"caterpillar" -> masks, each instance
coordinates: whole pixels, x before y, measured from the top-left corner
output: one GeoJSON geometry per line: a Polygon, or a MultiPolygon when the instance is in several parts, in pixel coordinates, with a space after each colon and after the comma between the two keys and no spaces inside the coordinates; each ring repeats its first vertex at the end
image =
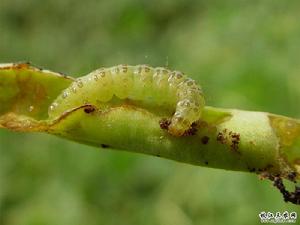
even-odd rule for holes
{"type": "Polygon", "coordinates": [[[201,87],[193,80],[182,73],[178,71],[171,71],[162,67],[155,68],[145,65],[129,66],[131,65],[120,65],[107,68],[101,68],[94,71],[85,76],[78,78],[66,89],[62,92],[50,106],[48,111],[49,117],[57,117],[68,109],[74,108],[84,104],[92,104],[96,106],[102,104],[111,100],[114,96],[120,99],[129,99],[158,106],[163,103],[173,108],[175,112],[169,121],[167,129],[170,134],[176,136],[182,136],[185,132],[189,130],[194,122],[200,119],[205,102],[201,87]]]}

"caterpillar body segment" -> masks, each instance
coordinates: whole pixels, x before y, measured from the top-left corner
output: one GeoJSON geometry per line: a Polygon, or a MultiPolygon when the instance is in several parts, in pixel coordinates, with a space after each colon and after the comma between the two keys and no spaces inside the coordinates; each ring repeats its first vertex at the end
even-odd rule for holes
{"type": "Polygon", "coordinates": [[[182,136],[191,126],[195,121],[199,120],[205,103],[201,87],[197,85],[195,81],[178,71],[171,71],[162,67],[155,68],[144,65],[131,66],[127,65],[119,65],[108,68],[101,68],[94,71],[85,76],[77,79],[66,89],[57,98],[50,106],[48,112],[50,117],[56,117],[68,110],[86,104],[92,104],[97,106],[103,103],[110,101],[114,96],[120,99],[129,99],[151,104],[157,106],[166,105],[169,107],[173,107],[175,112],[172,116],[168,129],[169,133],[175,136],[182,136]]]}

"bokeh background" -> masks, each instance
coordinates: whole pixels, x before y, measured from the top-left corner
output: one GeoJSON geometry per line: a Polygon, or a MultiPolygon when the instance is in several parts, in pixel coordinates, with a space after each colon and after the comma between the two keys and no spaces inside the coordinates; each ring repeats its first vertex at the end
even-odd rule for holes
{"type": "MultiPolygon", "coordinates": [[[[81,76],[99,67],[121,64],[149,64],[153,66],[165,66],[185,72],[202,84],[206,94],[207,104],[214,106],[271,112],[300,118],[300,2],[296,0],[284,1],[233,1],[152,0],[85,1],[65,0],[0,0],[0,62],[30,61],[39,66],[74,76],[81,76]]],[[[98,225],[132,224],[155,225],[228,224],[260,224],[258,213],[262,211],[296,211],[300,217],[300,208],[283,202],[282,197],[269,181],[260,181],[255,175],[193,166],[153,157],[130,153],[99,149],[67,141],[50,135],[15,133],[0,129],[0,225],[79,225],[83,224],[98,225]]]]}

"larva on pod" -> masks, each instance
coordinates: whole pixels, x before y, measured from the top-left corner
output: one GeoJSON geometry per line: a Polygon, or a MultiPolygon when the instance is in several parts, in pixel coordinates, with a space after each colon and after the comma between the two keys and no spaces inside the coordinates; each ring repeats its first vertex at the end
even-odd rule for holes
{"type": "Polygon", "coordinates": [[[152,88],[152,80],[153,68],[146,65],[139,65],[137,66],[132,66],[133,75],[134,79],[134,85],[129,97],[136,100],[149,100],[149,97],[151,97],[153,93],[152,88]]]}
{"type": "Polygon", "coordinates": [[[178,71],[171,71],[162,67],[153,68],[146,65],[128,66],[130,65],[120,65],[108,68],[101,68],[94,71],[85,76],[77,79],[66,89],[57,98],[51,105],[48,112],[50,117],[56,117],[62,114],[68,109],[72,109],[80,106],[84,104],[92,104],[96,106],[102,103],[108,102],[114,97],[121,99],[130,99],[134,101],[138,101],[153,105],[158,107],[163,104],[168,103],[167,105],[174,108],[175,113],[173,114],[167,127],[168,132],[175,136],[182,136],[190,129],[192,124],[200,119],[203,108],[205,103],[201,87],[197,85],[195,81],[178,71]]]}

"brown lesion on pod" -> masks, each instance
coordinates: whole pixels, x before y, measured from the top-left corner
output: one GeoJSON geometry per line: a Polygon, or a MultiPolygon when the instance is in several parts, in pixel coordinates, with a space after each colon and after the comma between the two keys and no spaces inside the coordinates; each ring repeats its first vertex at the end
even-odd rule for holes
{"type": "Polygon", "coordinates": [[[197,125],[197,123],[195,122],[191,124],[190,128],[185,131],[183,135],[184,136],[192,136],[196,134],[198,130],[197,125]]]}
{"type": "Polygon", "coordinates": [[[202,144],[206,145],[207,144],[208,144],[210,138],[207,136],[203,136],[201,139],[202,144]]]}
{"type": "MultiPolygon", "coordinates": [[[[177,136],[191,136],[196,134],[198,129],[197,127],[197,123],[195,122],[191,124],[190,128],[186,130],[183,134],[177,136]]],[[[166,131],[170,132],[169,129],[170,124],[171,126],[171,119],[163,118],[159,121],[160,128],[164,130],[168,130],[166,131]]]]}
{"type": "Polygon", "coordinates": [[[236,132],[230,131],[229,132],[226,128],[219,132],[218,133],[216,139],[219,143],[224,144],[229,146],[232,151],[233,152],[241,154],[240,153],[239,149],[240,139],[240,134],[236,132]]]}
{"type": "Polygon", "coordinates": [[[224,134],[226,130],[221,131],[223,132],[218,132],[216,140],[220,143],[222,144],[226,144],[226,139],[224,134]]]}
{"type": "Polygon", "coordinates": [[[95,106],[91,105],[86,105],[85,109],[84,107],[84,112],[88,114],[89,114],[95,111],[96,110],[95,106]]]}
{"type": "Polygon", "coordinates": [[[229,134],[231,138],[231,146],[230,144],[231,149],[235,152],[239,152],[239,148],[238,150],[239,146],[240,140],[240,135],[239,133],[235,133],[233,132],[229,134]]]}
{"type": "Polygon", "coordinates": [[[171,120],[166,118],[162,118],[159,122],[160,128],[164,130],[168,130],[169,127],[171,123],[171,120]]]}

